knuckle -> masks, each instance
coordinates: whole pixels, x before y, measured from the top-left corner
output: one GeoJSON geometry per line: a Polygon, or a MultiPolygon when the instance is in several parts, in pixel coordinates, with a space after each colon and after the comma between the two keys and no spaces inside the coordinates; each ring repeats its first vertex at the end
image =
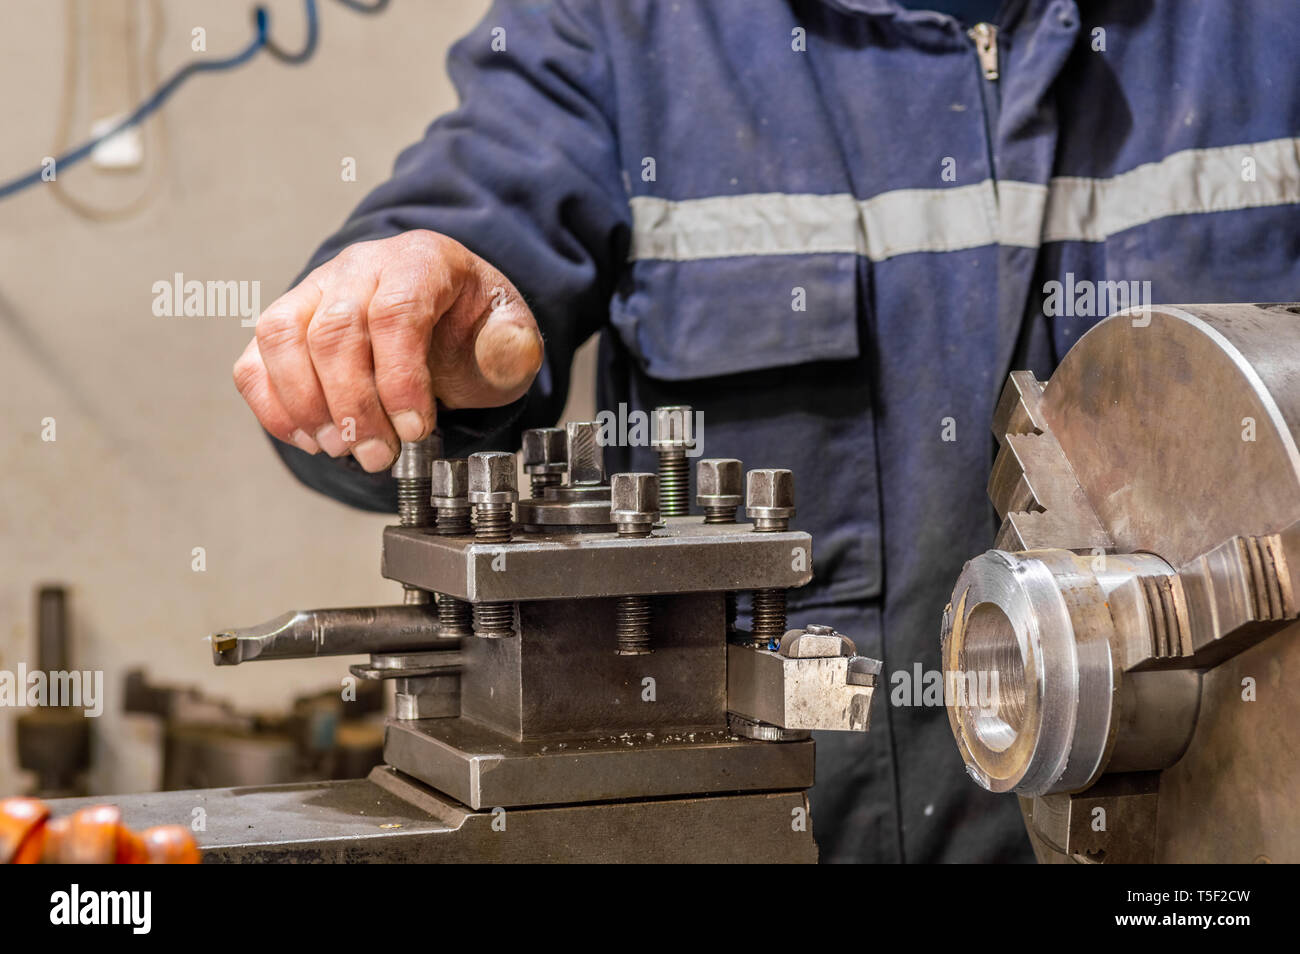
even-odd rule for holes
{"type": "Polygon", "coordinates": [[[424,253],[437,253],[450,240],[440,233],[425,229],[414,229],[402,233],[392,239],[396,246],[401,248],[424,253]]]}
{"type": "Polygon", "coordinates": [[[417,326],[426,318],[427,306],[423,296],[414,287],[402,287],[377,293],[372,299],[369,312],[371,326],[384,331],[401,330],[410,326],[417,326]]]}
{"type": "Polygon", "coordinates": [[[237,390],[244,395],[249,395],[258,377],[260,361],[248,353],[246,353],[236,360],[232,368],[232,377],[237,390]]]}
{"type": "Polygon", "coordinates": [[[430,380],[427,370],[421,365],[411,364],[400,364],[377,369],[376,376],[376,385],[385,403],[396,402],[402,406],[392,406],[390,410],[399,411],[415,405],[417,409],[431,401],[430,380]]]}
{"type": "Polygon", "coordinates": [[[275,352],[291,345],[298,339],[299,331],[296,315],[291,308],[284,306],[273,306],[261,315],[256,327],[255,334],[260,350],[275,352]]]}
{"type": "Polygon", "coordinates": [[[313,353],[328,354],[335,354],[355,346],[360,340],[360,320],[357,307],[353,303],[344,302],[332,305],[321,313],[315,316],[308,326],[306,335],[309,347],[313,353]]]}
{"type": "Polygon", "coordinates": [[[336,423],[343,423],[350,419],[354,422],[358,439],[372,435],[379,429],[379,422],[386,417],[377,397],[371,389],[353,391],[339,396],[338,403],[341,409],[335,419],[336,423]]]}

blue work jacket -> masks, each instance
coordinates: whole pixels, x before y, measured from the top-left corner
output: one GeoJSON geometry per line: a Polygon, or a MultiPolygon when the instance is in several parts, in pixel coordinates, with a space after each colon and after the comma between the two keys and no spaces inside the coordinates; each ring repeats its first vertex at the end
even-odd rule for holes
{"type": "MultiPolygon", "coordinates": [[[[1015,798],[987,795],[965,777],[942,706],[901,704],[900,674],[939,670],[939,618],[963,561],[991,546],[995,520],[985,494],[994,446],[988,423],[1007,372],[1028,367],[1042,378],[1103,309],[1049,305],[1048,282],[1147,282],[1154,302],[1293,300],[1300,296],[1300,6],[1281,0],[1011,0],[985,50],[957,19],[877,0],[538,0],[497,3],[448,58],[462,105],[436,121],[313,259],[313,267],[351,243],[423,228],[448,234],[500,268],[526,296],[546,337],[546,361],[529,396],[509,408],[443,415],[449,453],[515,446],[520,428],[554,424],[567,396],[572,355],[586,338],[601,333],[598,408],[688,404],[704,413],[704,454],[795,472],[799,527],[815,534],[815,584],[790,595],[792,622],[830,622],[885,664],[870,734],[820,737],[812,820],[825,860],[980,860],[1029,858],[1015,798]]],[[[393,511],[392,480],[277,444],[303,482],[356,506],[393,511]]],[[[611,470],[654,468],[648,448],[609,449],[611,470]]]]}

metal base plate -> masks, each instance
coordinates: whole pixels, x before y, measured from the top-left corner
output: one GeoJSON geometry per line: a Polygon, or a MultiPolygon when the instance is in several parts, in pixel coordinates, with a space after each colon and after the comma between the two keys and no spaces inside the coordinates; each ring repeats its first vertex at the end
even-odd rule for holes
{"type": "Polygon", "coordinates": [[[191,824],[197,807],[204,810],[205,830],[195,832],[205,862],[218,863],[813,863],[818,859],[803,792],[748,794],[511,810],[507,812],[473,812],[384,765],[373,770],[370,779],[59,800],[49,803],[56,817],[108,800],[120,807],[126,824],[137,830],[160,824],[191,824]]]}
{"type": "Polygon", "coordinates": [[[518,742],[462,718],[387,722],[384,757],[391,766],[476,809],[530,805],[567,804],[597,801],[726,792],[802,790],[813,785],[814,745],[811,740],[777,743],[740,740],[721,730],[662,735],[626,734],[591,740],[537,741],[518,742]]]}

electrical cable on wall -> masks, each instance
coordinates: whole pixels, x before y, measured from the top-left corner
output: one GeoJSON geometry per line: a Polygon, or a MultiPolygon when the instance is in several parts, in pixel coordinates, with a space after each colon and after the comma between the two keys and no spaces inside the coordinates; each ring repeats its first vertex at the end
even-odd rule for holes
{"type": "MultiPolygon", "coordinates": [[[[115,207],[99,206],[71,194],[62,179],[52,177],[48,183],[53,196],[76,215],[93,222],[120,221],[141,211],[157,192],[157,185],[167,165],[167,142],[163,113],[158,113],[154,122],[146,127],[154,144],[149,151],[157,156],[149,181],[141,192],[127,202],[115,207]]],[[[72,141],[75,122],[75,103],[79,69],[78,58],[78,0],[66,0],[66,44],[63,83],[56,138],[52,152],[56,156],[64,152],[72,141]]],[[[158,64],[163,42],[165,18],[161,0],[149,0],[150,22],[149,38],[145,50],[144,89],[157,88],[159,71],[158,64]]],[[[127,49],[134,49],[137,25],[133,16],[126,40],[127,49]]]]}
{"type": "MultiPolygon", "coordinates": [[[[236,68],[250,61],[264,48],[278,61],[291,65],[299,65],[310,59],[318,46],[319,29],[316,0],[303,0],[307,25],[306,38],[301,51],[288,52],[279,47],[269,36],[269,14],[265,6],[258,5],[253,10],[254,37],[242,50],[228,57],[200,60],[182,67],[164,82],[131,113],[120,122],[80,145],[53,158],[55,173],[86,159],[99,144],[146,120],[154,113],[192,76],[206,72],[222,72],[236,68]]],[[[0,200],[45,181],[46,166],[42,167],[0,184],[0,200]]],[[[337,0],[343,5],[357,12],[371,14],[381,11],[388,5],[388,0],[373,0],[369,4],[356,0],[337,0]]]]}

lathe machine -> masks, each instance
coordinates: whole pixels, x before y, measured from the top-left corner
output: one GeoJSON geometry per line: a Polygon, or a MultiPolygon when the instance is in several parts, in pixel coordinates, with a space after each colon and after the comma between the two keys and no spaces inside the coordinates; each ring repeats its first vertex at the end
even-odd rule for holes
{"type": "MultiPolygon", "coordinates": [[[[704,459],[697,464],[698,516],[687,515],[692,414],[685,408],[661,408],[651,428],[660,472],[607,475],[596,423],[525,432],[523,456],[532,495],[520,498],[514,453],[478,453],[466,459],[442,459],[436,438],[405,445],[396,466],[400,522],[383,533],[382,573],[405,588],[402,605],[290,612],[263,625],[220,632],[211,638],[215,664],[368,654],[347,679],[392,682],[393,712],[386,725],[382,764],[361,780],[159,793],[115,799],[127,824],[203,819],[196,836],[206,861],[428,861],[813,862],[817,857],[806,792],[813,782],[813,729],[866,731],[880,663],[857,655],[851,639],[823,625],[787,626],[785,592],[812,579],[812,539],[789,525],[796,511],[790,470],[743,470],[740,460],[704,459]],[[737,603],[751,604],[752,628],[737,628],[737,603]]],[[[60,813],[86,800],[66,800],[60,813]]]]}
{"type": "MultiPolygon", "coordinates": [[[[401,606],[299,612],[211,639],[217,665],[312,656],[369,654],[351,676],[393,683],[382,765],[365,780],[145,795],[119,800],[126,821],[141,825],[204,816],[198,839],[207,860],[815,861],[806,790],[813,780],[813,729],[866,730],[880,663],[857,655],[849,638],[817,624],[787,625],[784,593],[811,580],[811,538],[790,527],[795,502],[790,471],[742,470],[739,460],[699,460],[696,499],[703,516],[687,516],[688,411],[664,407],[655,414],[659,474],[605,474],[596,424],[526,432],[522,456],[532,495],[520,500],[513,454],[441,460],[434,442],[406,446],[396,466],[401,520],[383,533],[383,574],[405,587],[401,606]],[[751,628],[736,625],[738,598],[750,603],[751,628]]],[[[1039,860],[1087,862],[1300,861],[1300,305],[1232,305],[1138,307],[1106,319],[1081,338],[1046,384],[1025,371],[1011,374],[992,422],[1000,446],[988,488],[1001,524],[994,548],[966,563],[941,620],[947,709],[960,755],[979,786],[1018,796],[1039,860]]]]}

